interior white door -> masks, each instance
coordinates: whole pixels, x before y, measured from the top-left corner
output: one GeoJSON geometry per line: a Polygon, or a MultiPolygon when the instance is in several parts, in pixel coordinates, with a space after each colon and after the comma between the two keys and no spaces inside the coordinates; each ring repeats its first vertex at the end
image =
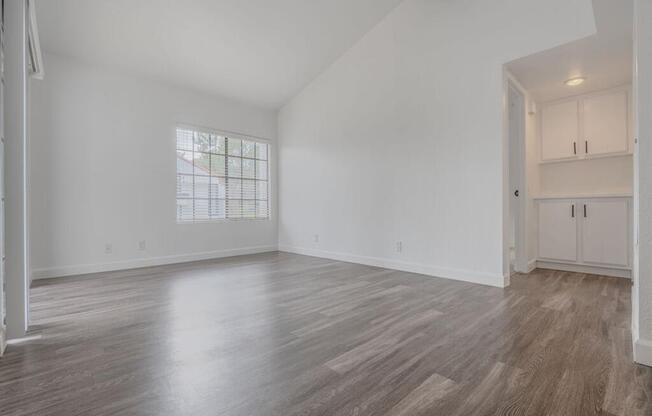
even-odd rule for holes
{"type": "Polygon", "coordinates": [[[629,265],[629,201],[625,199],[595,199],[581,202],[582,206],[582,259],[584,263],[589,263],[610,266],[620,266],[625,267],[629,265]]]}
{"type": "Polygon", "coordinates": [[[542,160],[554,160],[572,158],[577,157],[578,151],[579,121],[579,105],[577,100],[547,105],[542,109],[541,128],[541,156],[542,160]]]}
{"type": "Polygon", "coordinates": [[[591,155],[599,155],[617,153],[625,153],[629,150],[628,127],[628,95],[626,91],[616,91],[589,97],[583,99],[583,123],[584,141],[581,145],[583,154],[591,155]]]}
{"type": "Polygon", "coordinates": [[[510,81],[508,89],[508,132],[510,200],[509,220],[510,232],[510,243],[509,247],[510,259],[510,270],[518,272],[527,272],[527,245],[525,235],[526,224],[524,214],[524,162],[525,156],[524,152],[525,120],[525,97],[510,81]]]}
{"type": "Polygon", "coordinates": [[[539,202],[538,206],[539,240],[539,258],[544,260],[561,261],[577,261],[578,256],[577,243],[577,207],[575,201],[571,200],[545,200],[539,202]]]}

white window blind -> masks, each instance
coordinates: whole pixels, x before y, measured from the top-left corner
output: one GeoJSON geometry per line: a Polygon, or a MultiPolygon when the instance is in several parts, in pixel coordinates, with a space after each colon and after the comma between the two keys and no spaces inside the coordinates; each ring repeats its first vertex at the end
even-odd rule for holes
{"type": "Polygon", "coordinates": [[[231,219],[235,220],[250,219],[269,219],[269,147],[267,143],[250,139],[229,136],[192,128],[180,127],[176,129],[177,155],[177,221],[181,222],[231,219]]]}

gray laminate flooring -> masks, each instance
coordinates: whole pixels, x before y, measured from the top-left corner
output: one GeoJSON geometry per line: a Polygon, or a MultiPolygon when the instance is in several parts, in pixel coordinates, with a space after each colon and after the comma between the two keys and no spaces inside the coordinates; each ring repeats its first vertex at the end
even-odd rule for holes
{"type": "Polygon", "coordinates": [[[652,415],[652,370],[632,363],[630,323],[630,282],[624,279],[542,270],[513,277],[511,288],[502,289],[323,259],[280,253],[270,253],[235,258],[36,282],[31,295],[33,328],[43,336],[40,340],[10,347],[0,362],[0,415],[227,415],[231,416],[361,415],[567,415],[652,415]]]}

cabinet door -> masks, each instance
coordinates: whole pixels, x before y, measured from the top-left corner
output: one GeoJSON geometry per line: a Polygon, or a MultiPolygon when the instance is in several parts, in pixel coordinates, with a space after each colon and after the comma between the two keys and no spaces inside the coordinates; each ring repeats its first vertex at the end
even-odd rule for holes
{"type": "Polygon", "coordinates": [[[538,212],[539,224],[539,257],[544,260],[563,261],[577,261],[577,207],[575,201],[569,200],[547,200],[539,202],[538,212]]]}
{"type": "Polygon", "coordinates": [[[579,151],[577,140],[579,135],[579,116],[578,109],[579,105],[577,101],[570,101],[545,106],[542,110],[541,131],[541,156],[542,160],[552,160],[574,158],[579,151]]]}
{"type": "Polygon", "coordinates": [[[615,153],[625,153],[629,151],[628,128],[628,96],[626,91],[618,91],[585,98],[583,102],[583,125],[584,141],[580,146],[583,153],[590,155],[601,155],[615,153]]]}
{"type": "Polygon", "coordinates": [[[582,202],[582,262],[610,266],[620,266],[625,267],[629,265],[629,240],[630,236],[629,221],[629,201],[625,199],[611,199],[607,200],[589,200],[582,202]]]}

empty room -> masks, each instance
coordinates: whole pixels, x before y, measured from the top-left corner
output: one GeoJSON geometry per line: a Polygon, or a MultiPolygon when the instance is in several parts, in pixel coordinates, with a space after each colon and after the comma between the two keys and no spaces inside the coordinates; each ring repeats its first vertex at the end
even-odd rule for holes
{"type": "Polygon", "coordinates": [[[430,416],[551,415],[652,416],[652,1],[639,0],[0,0],[0,416],[194,415],[253,416],[430,416]]]}

